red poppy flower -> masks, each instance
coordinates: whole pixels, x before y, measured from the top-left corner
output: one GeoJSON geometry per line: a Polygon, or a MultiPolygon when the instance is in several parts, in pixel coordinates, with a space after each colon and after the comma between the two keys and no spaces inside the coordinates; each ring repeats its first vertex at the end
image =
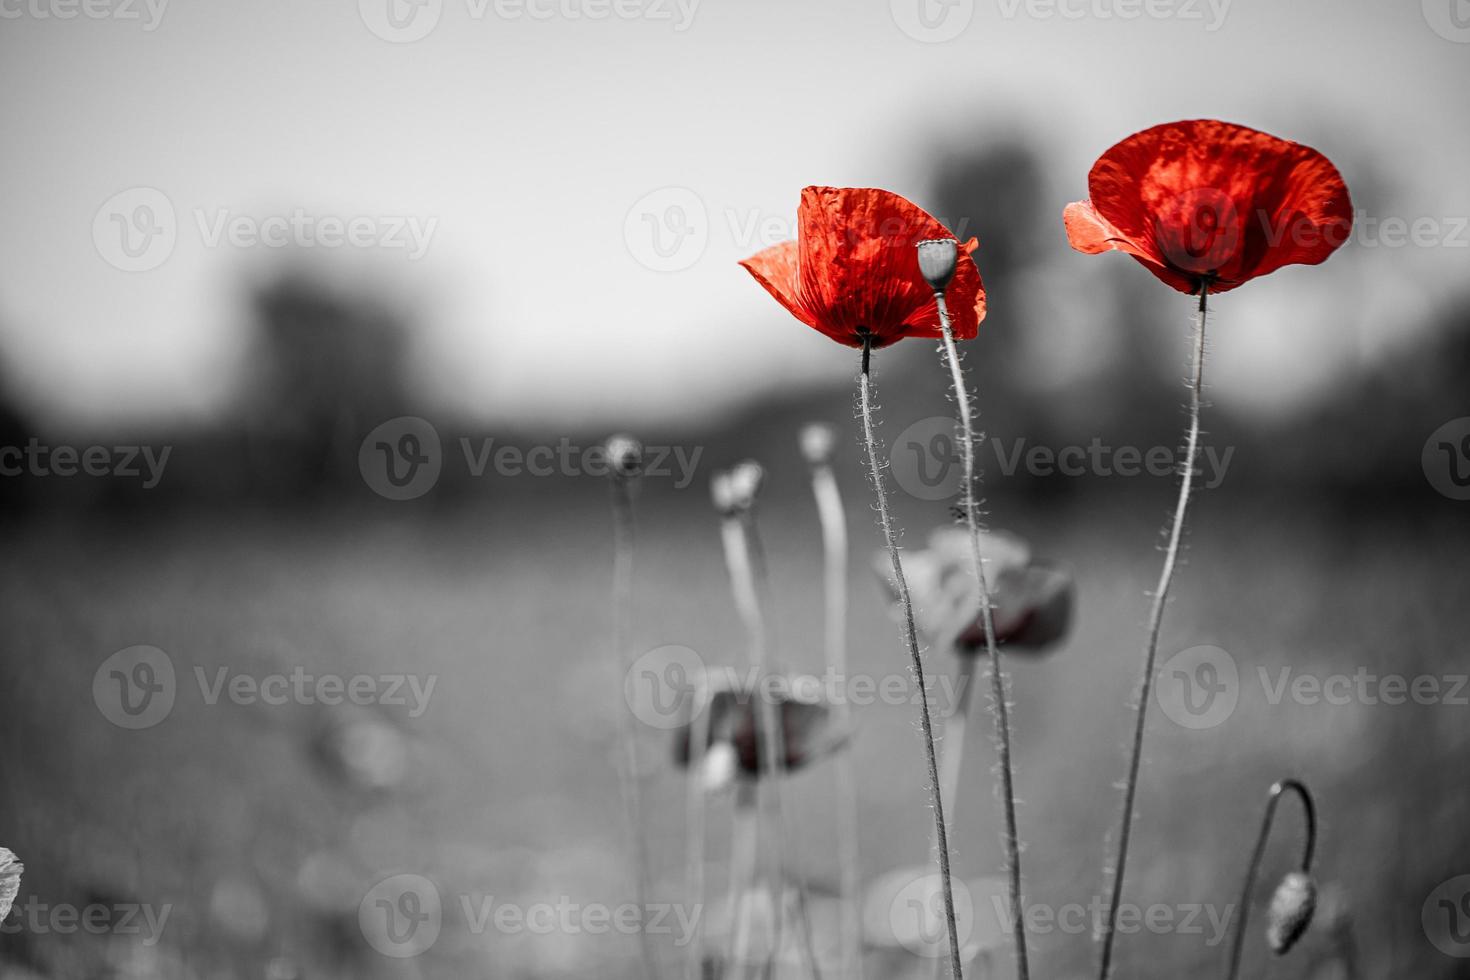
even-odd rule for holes
{"type": "Polygon", "coordinates": [[[1328,159],[1314,149],[1248,128],[1213,120],[1194,120],[1161,125],[1130,136],[1104,153],[1089,173],[1090,200],[1070,204],[1063,215],[1069,240],[1074,249],[1091,254],[1116,249],[1132,255],[1161,280],[1185,293],[1197,293],[1203,284],[1212,292],[1223,292],[1289,264],[1319,264],[1346,241],[1353,221],[1349,194],[1339,173],[1328,159]]]}
{"type": "MultiPolygon", "coordinates": [[[[798,240],[777,245],[740,262],[796,318],[844,345],[862,348],[866,334],[874,350],[906,337],[936,338],[943,336],[933,292],[920,273],[916,247],[921,240],[955,238],[938,220],[898,195],[879,189],[810,187],[803,189],[798,214],[798,240]]],[[[973,238],[961,245],[958,268],[945,293],[956,339],[973,339],[986,312],[985,295],[979,272],[971,256],[978,244],[973,238]]]]}
{"type": "MultiPolygon", "coordinates": [[[[806,675],[786,678],[770,692],[778,709],[785,752],[784,770],[795,770],[836,751],[848,740],[849,733],[836,728],[819,679],[806,675]]],[[[711,681],[712,690],[705,710],[709,711],[706,765],[717,750],[723,749],[741,777],[754,779],[761,775],[764,752],[761,724],[756,708],[757,691],[741,682],[730,683],[717,677],[711,681]]],[[[675,732],[674,757],[676,764],[686,768],[691,762],[692,722],[686,719],[675,732]]]]}

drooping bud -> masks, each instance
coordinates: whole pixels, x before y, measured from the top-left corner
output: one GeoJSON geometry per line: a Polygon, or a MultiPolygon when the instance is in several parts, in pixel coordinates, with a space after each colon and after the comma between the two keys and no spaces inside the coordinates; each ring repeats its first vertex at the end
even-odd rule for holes
{"type": "Polygon", "coordinates": [[[3,922],[8,915],[18,894],[21,878],[24,868],[14,853],[4,847],[0,847],[0,922],[3,922]]]}
{"type": "Polygon", "coordinates": [[[734,506],[740,509],[749,510],[754,506],[765,479],[765,470],[760,464],[747,459],[737,464],[729,473],[731,489],[734,499],[734,506]]]}
{"type": "Polygon", "coordinates": [[[953,239],[933,239],[921,241],[917,244],[918,260],[921,273],[931,288],[941,293],[949,284],[956,272],[958,256],[958,242],[953,239]]]}
{"type": "Polygon", "coordinates": [[[619,478],[630,479],[639,475],[641,471],[643,450],[641,443],[630,435],[616,434],[609,438],[605,445],[605,451],[611,473],[619,478]]]}
{"type": "Polygon", "coordinates": [[[1270,947],[1277,955],[1284,955],[1295,945],[1310,924],[1317,905],[1317,888],[1311,876],[1303,872],[1293,871],[1285,876],[1273,895],[1268,911],[1267,940],[1270,947]]]}
{"type": "Polygon", "coordinates": [[[822,422],[808,423],[801,429],[799,440],[802,454],[811,466],[822,466],[830,463],[836,445],[836,434],[832,425],[822,422]]]}

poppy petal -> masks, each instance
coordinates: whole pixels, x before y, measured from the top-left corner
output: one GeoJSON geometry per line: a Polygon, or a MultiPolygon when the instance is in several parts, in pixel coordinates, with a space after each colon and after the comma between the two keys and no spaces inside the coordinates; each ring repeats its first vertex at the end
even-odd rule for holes
{"type": "Polygon", "coordinates": [[[742,266],[779,302],[800,321],[817,329],[821,329],[814,318],[806,312],[800,301],[798,271],[798,247],[796,241],[787,241],[768,248],[740,262],[742,266]]]}

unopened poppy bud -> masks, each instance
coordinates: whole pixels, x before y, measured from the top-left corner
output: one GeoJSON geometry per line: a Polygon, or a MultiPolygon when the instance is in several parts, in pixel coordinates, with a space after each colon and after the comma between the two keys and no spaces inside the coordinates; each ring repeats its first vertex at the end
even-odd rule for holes
{"type": "Polygon", "coordinates": [[[627,479],[640,475],[642,462],[642,445],[637,439],[625,434],[618,434],[609,438],[605,446],[605,452],[612,473],[616,476],[627,479]]]}
{"type": "Polygon", "coordinates": [[[819,466],[828,464],[832,457],[836,441],[835,429],[829,424],[820,422],[805,425],[800,434],[800,447],[803,455],[810,465],[819,466]]]}
{"type": "Polygon", "coordinates": [[[746,460],[736,465],[730,472],[730,480],[735,506],[741,509],[749,509],[753,507],[766,477],[764,469],[760,464],[750,460],[746,460]]]}
{"type": "Polygon", "coordinates": [[[956,273],[958,254],[958,242],[953,239],[932,239],[921,241],[917,244],[918,260],[921,273],[931,288],[938,292],[944,291],[956,273]]]}
{"type": "Polygon", "coordinates": [[[1317,888],[1312,878],[1304,872],[1296,871],[1285,876],[1272,897],[1268,912],[1267,941],[1273,951],[1278,955],[1284,954],[1292,948],[1310,925],[1317,903],[1317,888]]]}
{"type": "Polygon", "coordinates": [[[711,498],[716,511],[722,515],[728,515],[736,511],[736,498],[732,474],[728,471],[722,471],[717,473],[712,477],[710,486],[711,498]]]}
{"type": "Polygon", "coordinates": [[[12,851],[0,846],[0,923],[7,917],[18,894],[23,866],[12,851]]]}

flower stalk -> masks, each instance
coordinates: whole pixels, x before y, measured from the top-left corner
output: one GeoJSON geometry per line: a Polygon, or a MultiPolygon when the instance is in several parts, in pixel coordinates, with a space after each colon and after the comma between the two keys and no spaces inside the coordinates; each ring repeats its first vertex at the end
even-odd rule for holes
{"type": "Polygon", "coordinates": [[[893,523],[889,511],[875,433],[870,360],[872,340],[871,334],[864,334],[861,371],[859,377],[859,396],[865,444],[881,528],[891,563],[895,586],[903,611],[903,631],[920,700],[920,720],[927,765],[946,925],[949,937],[951,973],[954,980],[962,980],[963,973],[954,904],[949,852],[931,716],[924,677],[924,668],[918,641],[912,600],[900,560],[893,523]]]}
{"type": "Polygon", "coordinates": [[[1301,802],[1306,830],[1304,845],[1298,869],[1285,878],[1272,903],[1272,919],[1269,935],[1272,946],[1279,955],[1288,951],[1308,925],[1315,906],[1315,887],[1310,874],[1316,847],[1317,826],[1315,805],[1309,789],[1297,779],[1287,779],[1275,783],[1269,790],[1267,803],[1238,902],[1239,916],[1236,922],[1226,976],[1227,980],[1237,980],[1251,900],[1280,799],[1288,791],[1294,793],[1301,802]]]}
{"type": "MultiPolygon", "coordinates": [[[[642,446],[637,440],[624,434],[609,438],[605,448],[610,472],[614,529],[614,559],[612,593],[615,650],[625,677],[633,668],[632,632],[634,564],[636,533],[634,499],[642,473],[642,446]]],[[[622,762],[619,768],[619,779],[627,829],[632,844],[641,953],[645,969],[652,980],[658,977],[656,954],[646,924],[650,885],[649,856],[642,812],[642,776],[638,745],[637,719],[631,711],[623,711],[622,762]]]]}
{"type": "Polygon", "coordinates": [[[1102,947],[1099,964],[1099,980],[1107,980],[1110,975],[1119,908],[1127,864],[1148,708],[1156,669],[1157,650],[1165,604],[1176,568],[1197,459],[1200,428],[1208,287],[1208,281],[1200,281],[1198,288],[1198,305],[1195,323],[1190,408],[1185,457],[1178,496],[1169,533],[1164,562],[1151,605],[1142,675],[1138,691],[1131,751],[1121,811],[1120,827],[1107,916],[1102,931],[1102,947]]]}
{"type": "MultiPolygon", "coordinates": [[[[832,675],[843,680],[848,677],[846,624],[848,604],[847,580],[848,546],[845,509],[831,463],[836,438],[831,426],[814,423],[802,431],[801,449],[809,464],[823,541],[824,623],[825,662],[832,675]]],[[[840,976],[863,980],[859,900],[860,881],[856,782],[851,748],[839,753],[835,761],[836,823],[837,850],[840,866],[839,889],[840,915],[840,976]]],[[[834,725],[840,731],[851,731],[849,699],[841,697],[832,707],[834,725]]]]}

